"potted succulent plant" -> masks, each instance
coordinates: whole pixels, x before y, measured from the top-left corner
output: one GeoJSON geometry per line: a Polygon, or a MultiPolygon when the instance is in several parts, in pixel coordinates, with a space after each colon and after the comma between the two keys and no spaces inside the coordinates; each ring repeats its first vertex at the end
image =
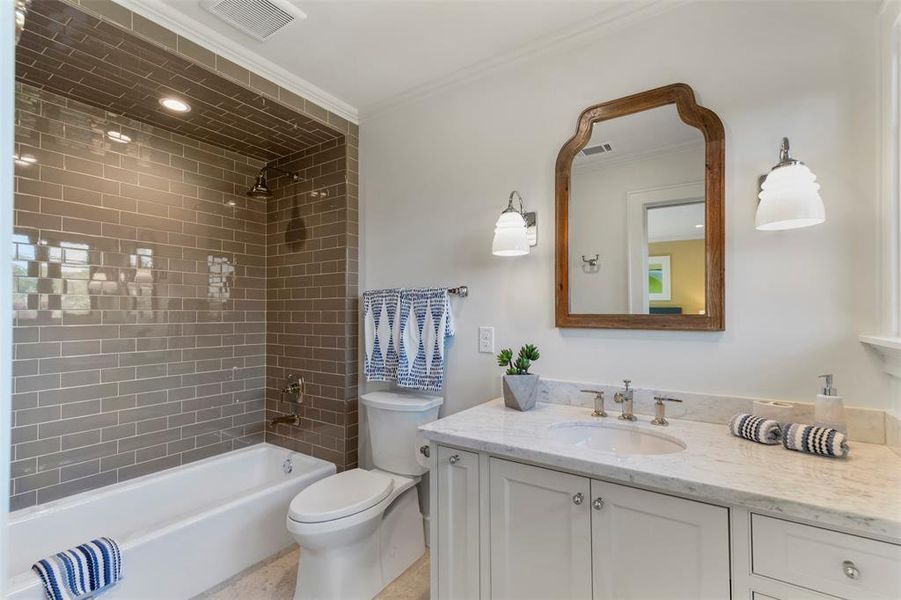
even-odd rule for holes
{"type": "Polygon", "coordinates": [[[527,411],[535,405],[539,375],[529,373],[530,364],[539,359],[540,355],[535,345],[527,344],[520,349],[518,356],[514,357],[513,350],[509,348],[501,350],[497,357],[498,366],[506,367],[506,371],[503,377],[503,397],[507,407],[522,411],[527,411]]]}

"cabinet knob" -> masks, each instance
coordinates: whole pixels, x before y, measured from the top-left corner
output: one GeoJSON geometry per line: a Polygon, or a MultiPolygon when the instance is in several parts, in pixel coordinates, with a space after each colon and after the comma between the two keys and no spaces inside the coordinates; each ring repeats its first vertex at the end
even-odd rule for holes
{"type": "Polygon", "coordinates": [[[583,498],[584,500],[583,494],[580,492],[575,494],[572,498],[573,503],[576,505],[581,505],[583,502],[583,498]]]}
{"type": "Polygon", "coordinates": [[[855,580],[860,577],[860,571],[853,562],[849,560],[845,560],[842,564],[844,574],[850,579],[855,580]]]}
{"type": "Polygon", "coordinates": [[[604,500],[600,497],[598,497],[592,503],[592,507],[596,510],[602,510],[605,504],[604,500]]]}
{"type": "Polygon", "coordinates": [[[456,454],[449,457],[449,463],[453,465],[454,464],[458,463],[460,460],[460,456],[456,454]]]}

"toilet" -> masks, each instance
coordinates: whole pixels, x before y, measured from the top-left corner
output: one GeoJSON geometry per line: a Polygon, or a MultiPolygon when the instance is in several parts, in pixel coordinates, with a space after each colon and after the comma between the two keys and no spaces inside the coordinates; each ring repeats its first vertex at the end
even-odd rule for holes
{"type": "Polygon", "coordinates": [[[291,502],[287,519],[287,528],[301,548],[294,600],[371,599],[425,552],[424,527],[420,510],[417,484],[428,469],[417,462],[417,427],[436,419],[443,398],[421,394],[393,392],[372,392],[361,395],[360,400],[365,407],[372,452],[373,470],[354,469],[335,474],[314,483],[300,492],[291,502]]]}

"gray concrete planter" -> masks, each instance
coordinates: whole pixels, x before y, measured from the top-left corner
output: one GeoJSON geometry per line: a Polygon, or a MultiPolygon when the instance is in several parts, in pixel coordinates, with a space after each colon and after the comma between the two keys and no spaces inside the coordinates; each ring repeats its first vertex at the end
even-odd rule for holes
{"type": "Polygon", "coordinates": [[[526,375],[503,375],[503,395],[506,407],[521,411],[527,411],[534,407],[537,399],[537,391],[539,380],[539,375],[535,374],[530,374],[526,375]]]}

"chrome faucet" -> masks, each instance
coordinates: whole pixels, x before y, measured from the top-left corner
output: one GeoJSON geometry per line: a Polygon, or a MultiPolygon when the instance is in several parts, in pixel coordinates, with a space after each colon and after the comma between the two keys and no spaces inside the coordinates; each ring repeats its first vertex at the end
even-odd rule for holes
{"type": "Polygon", "coordinates": [[[632,380],[624,379],[624,390],[614,394],[614,402],[622,405],[622,414],[618,417],[620,420],[635,421],[636,417],[633,413],[633,390],[629,388],[632,380]]]}

